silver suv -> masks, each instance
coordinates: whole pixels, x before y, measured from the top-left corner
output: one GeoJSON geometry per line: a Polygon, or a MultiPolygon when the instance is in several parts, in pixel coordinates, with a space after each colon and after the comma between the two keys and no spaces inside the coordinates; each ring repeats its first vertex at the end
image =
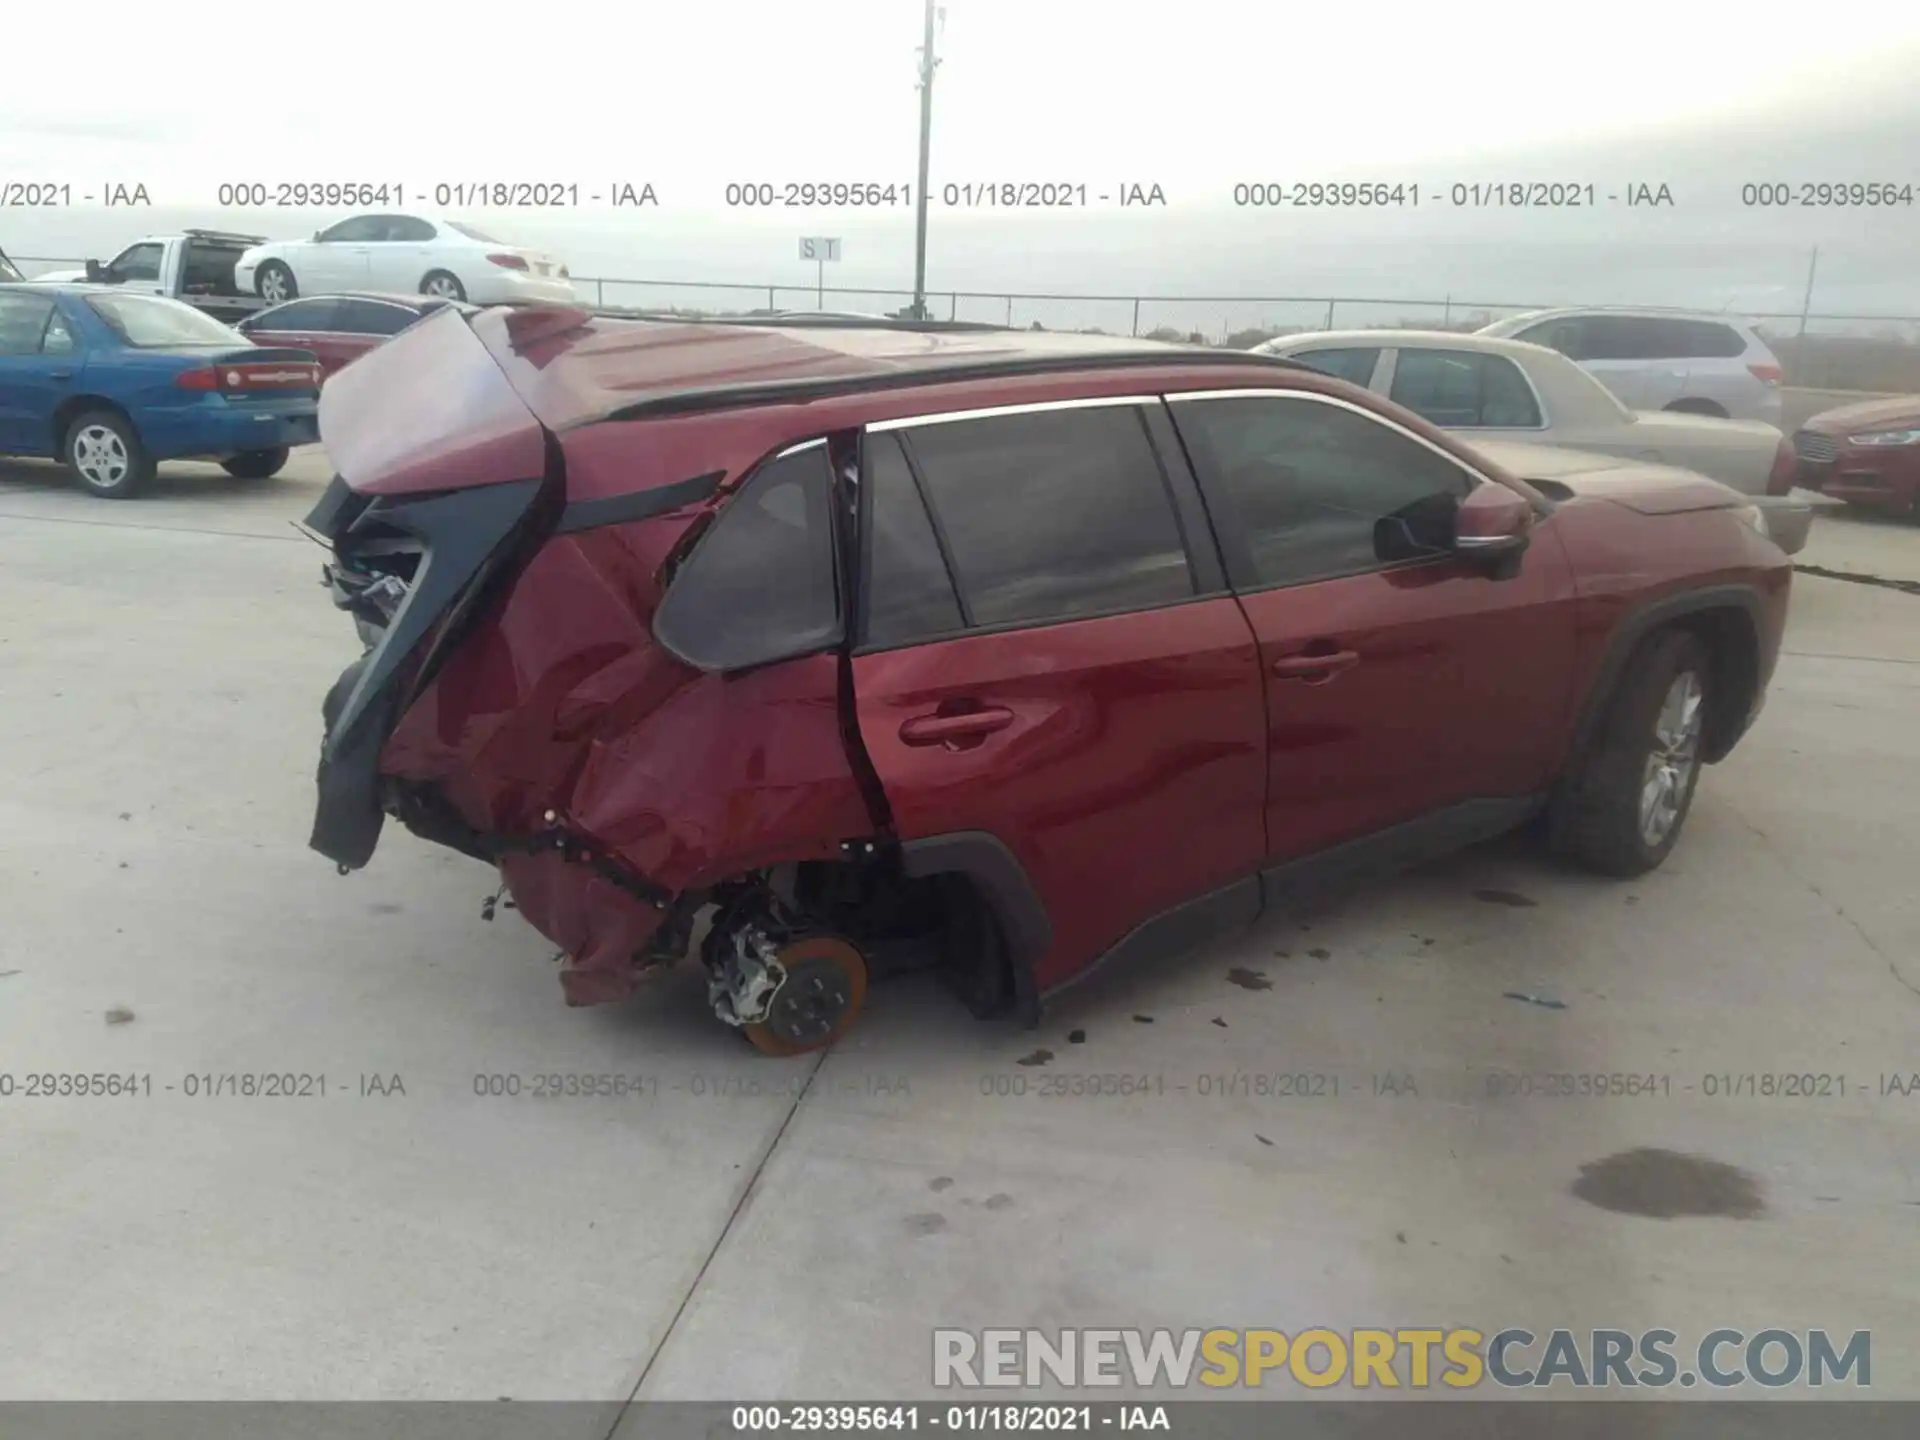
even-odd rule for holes
{"type": "Polygon", "coordinates": [[[1525,313],[1493,323],[1477,333],[1546,345],[1582,365],[1631,409],[1674,411],[1780,424],[1782,369],[1776,357],[1748,324],[1720,315],[1655,310],[1563,309],[1525,313]]]}

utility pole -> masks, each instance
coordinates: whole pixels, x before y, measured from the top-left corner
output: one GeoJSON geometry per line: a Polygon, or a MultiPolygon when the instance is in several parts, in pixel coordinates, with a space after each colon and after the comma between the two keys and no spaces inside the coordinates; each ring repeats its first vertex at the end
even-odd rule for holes
{"type": "Polygon", "coordinates": [[[923,321],[929,318],[926,297],[926,259],[933,73],[939,62],[934,53],[936,18],[936,0],[926,0],[920,71],[920,112],[918,185],[916,197],[916,245],[913,317],[923,321]]]}
{"type": "Polygon", "coordinates": [[[1816,246],[1812,252],[1799,326],[1798,339],[1804,340],[1811,305],[1818,254],[1818,250],[1816,246]]]}

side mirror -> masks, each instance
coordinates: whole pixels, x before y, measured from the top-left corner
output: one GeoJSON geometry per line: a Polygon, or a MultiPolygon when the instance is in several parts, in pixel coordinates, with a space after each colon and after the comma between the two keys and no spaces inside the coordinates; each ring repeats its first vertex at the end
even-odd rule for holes
{"type": "Polygon", "coordinates": [[[1533,507],[1526,498],[1503,485],[1488,483],[1476,487],[1458,504],[1453,549],[1463,558],[1494,566],[1523,552],[1529,543],[1534,517],[1533,507]]]}
{"type": "Polygon", "coordinates": [[[312,237],[312,243],[322,243],[323,239],[324,231],[320,230],[316,230],[312,237]]]}
{"type": "Polygon", "coordinates": [[[90,259],[85,262],[85,272],[86,280],[90,283],[101,283],[105,273],[104,268],[97,259],[90,259]]]}

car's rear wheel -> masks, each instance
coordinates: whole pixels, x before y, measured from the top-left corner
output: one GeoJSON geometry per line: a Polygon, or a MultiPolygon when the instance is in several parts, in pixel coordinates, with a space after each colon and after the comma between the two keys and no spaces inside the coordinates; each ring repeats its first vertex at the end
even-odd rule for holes
{"type": "Polygon", "coordinates": [[[833,1043],[851,1026],[861,1010],[867,992],[868,974],[865,958],[851,943],[835,935],[813,935],[787,942],[779,948],[778,959],[786,977],[769,1002],[765,1021],[741,1026],[742,1033],[760,1052],[777,1057],[788,1057],[821,1049],[833,1043]]]}
{"type": "Polygon", "coordinates": [[[269,260],[260,266],[255,277],[256,290],[260,297],[275,305],[298,296],[297,283],[289,267],[281,261],[269,260]]]}
{"type": "Polygon", "coordinates": [[[222,468],[236,478],[254,480],[270,478],[279,472],[287,462],[290,455],[288,446],[270,449],[242,452],[221,462],[222,468]]]}
{"type": "Polygon", "coordinates": [[[151,478],[155,468],[132,424],[123,415],[107,410],[94,410],[79,415],[68,428],[63,444],[63,457],[70,470],[89,492],[104,498],[125,499],[135,495],[151,478]]]}
{"type": "Polygon", "coordinates": [[[435,270],[424,277],[420,293],[457,302],[464,302],[466,298],[464,287],[458,277],[444,270],[435,270]]]}
{"type": "Polygon", "coordinates": [[[1706,647],[1695,634],[1679,629],[1660,632],[1643,643],[1620,682],[1592,747],[1568,779],[1549,822],[1556,849],[1594,870],[1623,877],[1646,873],[1661,864],[1677,842],[1697,788],[1713,673],[1706,647]]]}

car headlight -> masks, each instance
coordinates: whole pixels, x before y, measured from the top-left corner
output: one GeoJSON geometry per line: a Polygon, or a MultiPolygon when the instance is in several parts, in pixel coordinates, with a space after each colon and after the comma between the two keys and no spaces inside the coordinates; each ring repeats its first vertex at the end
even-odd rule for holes
{"type": "Polygon", "coordinates": [[[1898,446],[1920,444],[1920,427],[1852,435],[1846,437],[1849,444],[1860,446],[1898,446]]]}
{"type": "Polygon", "coordinates": [[[1772,540],[1765,512],[1760,506],[1746,505],[1735,508],[1733,512],[1737,519],[1763,537],[1772,540]]]}

